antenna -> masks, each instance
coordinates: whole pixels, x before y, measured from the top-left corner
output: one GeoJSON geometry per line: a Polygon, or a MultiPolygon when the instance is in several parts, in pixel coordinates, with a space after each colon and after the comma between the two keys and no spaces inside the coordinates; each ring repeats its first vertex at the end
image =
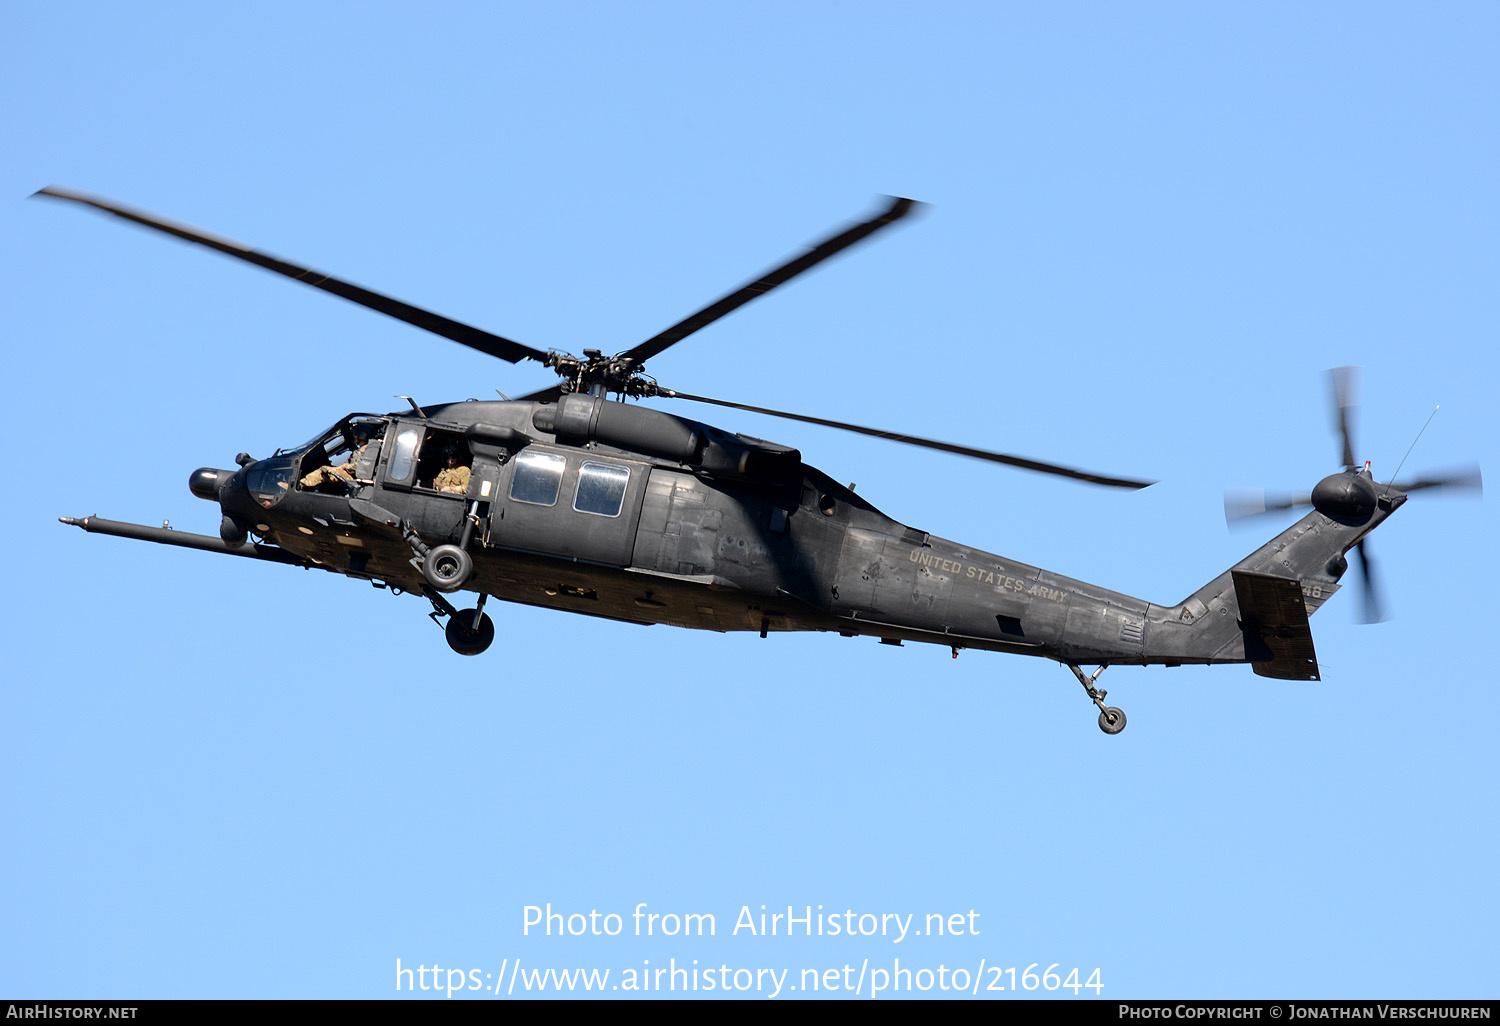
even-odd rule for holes
{"type": "Polygon", "coordinates": [[[1440,407],[1440,405],[1436,405],[1404,456],[1387,484],[1388,489],[1393,482],[1412,451],[1440,407]]]}

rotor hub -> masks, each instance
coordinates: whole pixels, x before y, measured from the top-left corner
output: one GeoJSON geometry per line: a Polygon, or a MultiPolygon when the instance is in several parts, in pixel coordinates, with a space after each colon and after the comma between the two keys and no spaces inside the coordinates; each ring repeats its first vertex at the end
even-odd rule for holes
{"type": "Polygon", "coordinates": [[[561,378],[560,387],[564,393],[575,392],[589,394],[616,394],[635,397],[651,397],[662,393],[655,379],[643,374],[644,365],[624,354],[606,358],[599,350],[586,349],[582,358],[556,351],[547,354],[546,365],[555,370],[561,378]]]}

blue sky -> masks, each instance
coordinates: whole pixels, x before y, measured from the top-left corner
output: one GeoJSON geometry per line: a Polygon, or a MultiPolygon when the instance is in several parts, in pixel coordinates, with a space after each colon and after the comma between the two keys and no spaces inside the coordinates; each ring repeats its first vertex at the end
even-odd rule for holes
{"type": "Polygon", "coordinates": [[[801,425],[681,404],[675,412],[787,443],[900,521],[1156,602],[1177,602],[1280,528],[1225,529],[1225,487],[1307,488],[1337,466],[1324,371],[1364,366],[1357,455],[1388,477],[1436,404],[1408,472],[1496,461],[1497,11],[1493,4],[823,4],[287,5],[55,4],[12,9],[0,69],[0,207],[10,418],[2,520],[12,547],[3,618],[0,993],[30,997],[395,997],[396,963],[497,977],[504,969],[681,967],[790,970],[960,969],[1009,993],[1027,967],[1099,970],[1103,997],[1495,997],[1497,928],[1494,710],[1488,696],[1496,561],[1492,504],[1419,495],[1371,539],[1394,619],[1360,627],[1351,588],[1313,618],[1323,681],[1288,685],[1237,668],[1114,668],[1101,679],[1131,725],[1108,739],[1069,671],[1049,662],[822,636],[716,636],[500,606],[496,646],[477,660],[451,654],[420,603],[340,578],[83,534],[54,519],[86,513],[213,534],[218,516],[184,487],[190,470],[300,442],[348,411],[530,391],[549,381],[263,272],[84,211],[24,198],[49,183],[90,190],[237,238],[540,348],[624,350],[893,194],[927,200],[930,210],[680,344],[650,368],[666,386],[1160,480],[1144,493],[1118,494],[801,425]],[[977,936],[771,937],[731,931],[742,907],[885,915],[976,913],[977,936]],[[526,935],[524,908],[624,916],[616,937],[526,935]],[[634,937],[630,913],[713,914],[714,937],[634,937]]]}

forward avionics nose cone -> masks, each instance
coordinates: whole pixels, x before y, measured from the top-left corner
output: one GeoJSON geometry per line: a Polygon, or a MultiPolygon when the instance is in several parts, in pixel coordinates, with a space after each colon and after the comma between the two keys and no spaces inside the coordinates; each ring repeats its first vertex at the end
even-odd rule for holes
{"type": "Polygon", "coordinates": [[[1312,493],[1312,502],[1315,508],[1327,516],[1344,521],[1362,522],[1370,516],[1376,505],[1375,487],[1371,479],[1365,475],[1345,472],[1328,476],[1318,483],[1312,493]]]}
{"type": "Polygon", "coordinates": [[[218,501],[219,497],[218,491],[222,483],[229,480],[237,471],[208,468],[199,468],[190,474],[189,485],[190,491],[197,497],[211,501],[218,501]]]}

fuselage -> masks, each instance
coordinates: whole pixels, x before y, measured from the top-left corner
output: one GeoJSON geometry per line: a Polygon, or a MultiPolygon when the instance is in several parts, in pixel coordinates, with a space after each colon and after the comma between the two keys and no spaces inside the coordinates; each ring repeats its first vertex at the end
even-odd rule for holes
{"type": "MultiPolygon", "coordinates": [[[[898,522],[825,474],[802,463],[797,451],[645,408],[572,394],[556,404],[467,401],[400,415],[349,415],[314,442],[242,468],[216,485],[227,521],[325,569],[418,594],[428,590],[409,540],[414,535],[428,546],[467,542],[474,569],[462,588],[509,601],[638,623],[723,631],[825,631],[1042,656],[1072,663],[1246,662],[1238,631],[1225,618],[1234,594],[1229,575],[1175,606],[1161,606],[938,537],[898,522]],[[355,424],[374,426],[378,437],[348,469],[357,484],[308,484],[309,475],[353,450],[355,424]],[[463,495],[434,488],[439,451],[456,447],[472,474],[463,495]]],[[[1241,565],[1271,569],[1286,545],[1312,546],[1323,514],[1313,513],[1301,535],[1291,530],[1241,565]]],[[[1302,584],[1309,611],[1334,592],[1341,566],[1302,584]]],[[[1375,519],[1356,535],[1322,540],[1341,551],[1379,522],[1375,519]]]]}

